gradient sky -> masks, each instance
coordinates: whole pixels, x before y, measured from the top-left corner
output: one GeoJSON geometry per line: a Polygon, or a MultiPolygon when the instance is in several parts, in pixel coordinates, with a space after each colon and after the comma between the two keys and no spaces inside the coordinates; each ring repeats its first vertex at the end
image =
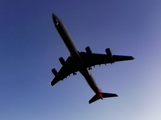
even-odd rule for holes
{"type": "Polygon", "coordinates": [[[161,118],[161,32],[161,0],[99,0],[43,0],[38,2],[33,0],[1,0],[0,3],[0,75],[0,120],[160,120],[161,118]],[[110,65],[95,66],[91,71],[100,89],[106,92],[117,93],[119,97],[100,100],[89,105],[88,102],[94,94],[80,73],[75,76],[72,75],[63,81],[60,82],[53,87],[49,85],[54,77],[51,71],[52,68],[60,69],[61,65],[57,59],[62,56],[66,59],[69,55],[69,53],[53,24],[52,19],[52,13],[56,14],[66,26],[73,39],[75,44],[79,51],[84,51],[86,46],[90,46],[92,51],[98,53],[104,53],[107,47],[111,48],[112,54],[127,55],[131,55],[135,57],[134,61],[120,62],[110,65]]]}

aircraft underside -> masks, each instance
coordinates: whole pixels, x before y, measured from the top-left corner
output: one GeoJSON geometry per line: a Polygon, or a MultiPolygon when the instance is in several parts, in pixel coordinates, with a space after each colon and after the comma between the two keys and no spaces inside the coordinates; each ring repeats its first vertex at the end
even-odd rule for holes
{"type": "Polygon", "coordinates": [[[59,58],[59,60],[62,65],[61,69],[57,72],[58,71],[54,68],[53,67],[52,72],[55,76],[53,80],[51,81],[51,85],[53,86],[60,81],[65,79],[66,78],[71,74],[76,75],[76,72],[80,72],[84,77],[91,88],[95,93],[95,95],[89,100],[89,104],[94,102],[100,99],[112,97],[116,97],[119,95],[112,93],[104,93],[99,89],[92,76],[89,70],[90,69],[94,66],[97,65],[106,64],[110,64],[121,61],[133,60],[134,58],[131,56],[117,55],[113,55],[110,49],[110,48],[105,49],[106,54],[93,53],[88,45],[85,49],[86,52],[79,52],[74,44],[72,39],[67,30],[65,26],[58,17],[54,14],[52,14],[53,21],[56,28],[58,32],[66,46],[70,53],[70,55],[66,60],[62,57],[59,58]]]}

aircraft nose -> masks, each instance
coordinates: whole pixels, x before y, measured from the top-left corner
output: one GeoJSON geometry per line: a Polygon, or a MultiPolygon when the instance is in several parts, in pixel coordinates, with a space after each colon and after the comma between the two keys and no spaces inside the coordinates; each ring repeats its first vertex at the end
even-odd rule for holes
{"type": "Polygon", "coordinates": [[[54,14],[52,14],[52,18],[55,25],[58,25],[59,23],[59,21],[56,15],[54,14]]]}

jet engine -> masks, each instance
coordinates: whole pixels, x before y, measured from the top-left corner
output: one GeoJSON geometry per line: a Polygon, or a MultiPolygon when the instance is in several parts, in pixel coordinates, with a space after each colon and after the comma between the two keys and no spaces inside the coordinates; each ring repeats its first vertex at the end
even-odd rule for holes
{"type": "Polygon", "coordinates": [[[58,74],[58,73],[56,69],[54,68],[53,67],[52,72],[56,77],[58,74]]]}
{"type": "Polygon", "coordinates": [[[108,48],[105,50],[107,55],[110,60],[111,64],[112,63],[114,62],[112,53],[110,49],[111,48],[108,48]]]}
{"type": "Polygon", "coordinates": [[[88,45],[85,49],[88,54],[92,54],[92,52],[89,46],[88,45]]]}
{"type": "Polygon", "coordinates": [[[62,65],[66,64],[65,63],[65,61],[63,57],[60,57],[59,60],[62,65]]]}

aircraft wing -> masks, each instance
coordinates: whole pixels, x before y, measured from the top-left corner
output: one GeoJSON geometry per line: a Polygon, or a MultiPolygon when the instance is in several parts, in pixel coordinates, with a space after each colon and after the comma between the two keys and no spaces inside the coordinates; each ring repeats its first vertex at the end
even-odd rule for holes
{"type": "Polygon", "coordinates": [[[95,53],[89,54],[85,52],[80,52],[81,58],[83,59],[84,63],[86,66],[87,67],[89,67],[97,65],[106,64],[111,63],[111,64],[115,62],[124,61],[131,60],[135,59],[131,56],[116,55],[112,55],[110,58],[107,54],[101,54],[95,53]]]}
{"type": "Polygon", "coordinates": [[[71,57],[68,57],[68,58],[65,62],[64,64],[55,77],[52,81],[51,83],[52,87],[54,85],[61,80],[62,80],[68,76],[73,73],[74,75],[77,73],[74,73],[78,71],[78,67],[77,66],[71,57]]]}

